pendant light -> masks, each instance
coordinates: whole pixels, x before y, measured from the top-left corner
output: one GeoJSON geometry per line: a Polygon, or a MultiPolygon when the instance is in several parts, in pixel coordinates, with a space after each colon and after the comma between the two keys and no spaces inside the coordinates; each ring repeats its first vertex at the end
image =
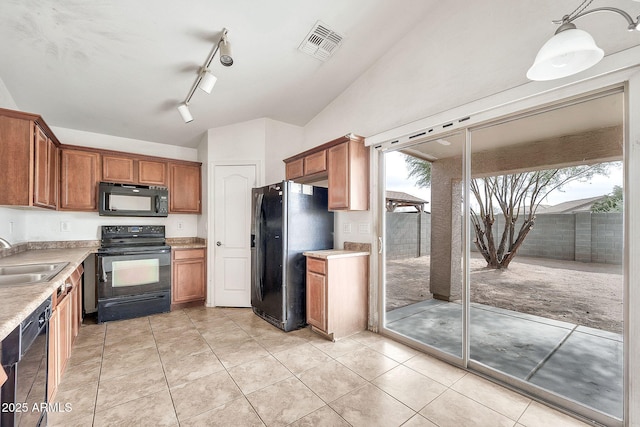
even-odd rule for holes
{"type": "Polygon", "coordinates": [[[539,51],[532,66],[528,69],[527,76],[530,80],[540,81],[553,80],[572,75],[587,69],[598,63],[604,56],[604,51],[598,47],[590,34],[577,28],[571,21],[591,13],[608,11],[618,13],[628,21],[627,31],[640,30],[638,20],[634,21],[629,14],[617,8],[607,7],[597,8],[585,11],[593,0],[585,0],[573,13],[564,16],[561,21],[552,21],[561,25],[556,31],[554,36],[545,43],[539,51]]]}

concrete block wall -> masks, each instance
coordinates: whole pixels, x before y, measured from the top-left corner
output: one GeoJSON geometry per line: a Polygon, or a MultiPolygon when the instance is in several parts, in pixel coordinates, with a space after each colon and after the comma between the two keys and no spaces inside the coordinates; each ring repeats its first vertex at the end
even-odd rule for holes
{"type": "MultiPolygon", "coordinates": [[[[536,217],[535,225],[528,235],[518,252],[519,255],[565,260],[575,260],[575,216],[563,214],[541,214],[536,217]]],[[[497,226],[493,232],[503,229],[504,221],[501,217],[495,221],[497,226]]],[[[521,218],[516,225],[516,234],[523,222],[521,218]]]]}
{"type": "MultiPolygon", "coordinates": [[[[574,214],[537,214],[536,223],[519,250],[518,255],[573,261],[616,264],[622,264],[623,244],[623,219],[621,213],[596,213],[583,212],[574,214]]],[[[431,213],[422,213],[386,212],[387,232],[385,242],[386,255],[388,260],[418,257],[430,254],[431,230],[431,213]]],[[[503,217],[497,217],[494,227],[494,232],[502,233],[504,222],[503,217]]],[[[516,225],[516,230],[522,225],[522,218],[516,225]]],[[[471,242],[476,237],[471,231],[471,242]]],[[[475,245],[471,244],[471,250],[476,251],[475,245]]]]}
{"type": "Polygon", "coordinates": [[[391,260],[423,256],[429,254],[431,237],[431,215],[427,213],[407,212],[386,212],[386,230],[385,247],[387,259],[391,260]]]}
{"type": "Polygon", "coordinates": [[[591,216],[592,227],[591,234],[591,262],[614,264],[623,264],[623,215],[620,213],[593,213],[591,216]]]}

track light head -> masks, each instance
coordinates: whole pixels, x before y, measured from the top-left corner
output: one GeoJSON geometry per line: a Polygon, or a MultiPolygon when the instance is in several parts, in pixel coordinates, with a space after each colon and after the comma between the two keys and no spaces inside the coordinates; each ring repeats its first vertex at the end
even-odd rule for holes
{"type": "Polygon", "coordinates": [[[193,116],[191,114],[189,109],[188,104],[183,102],[177,108],[185,123],[189,123],[193,120],[193,116]]]}
{"type": "Polygon", "coordinates": [[[210,94],[217,80],[217,77],[211,73],[210,69],[203,68],[201,72],[201,78],[198,86],[202,90],[208,94],[210,94]]]}
{"type": "Polygon", "coordinates": [[[219,42],[220,60],[221,64],[228,67],[233,64],[233,60],[231,52],[231,46],[229,41],[228,41],[226,33],[225,33],[219,42]]]}

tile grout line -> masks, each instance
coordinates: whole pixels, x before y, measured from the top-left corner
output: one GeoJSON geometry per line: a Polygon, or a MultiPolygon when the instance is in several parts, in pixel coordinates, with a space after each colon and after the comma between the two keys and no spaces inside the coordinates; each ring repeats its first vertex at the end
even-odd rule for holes
{"type": "Polygon", "coordinates": [[[149,320],[149,324],[154,341],[155,345],[155,349],[159,359],[163,373],[163,375],[172,404],[175,417],[179,425],[181,421],[179,420],[175,401],[171,392],[171,388],[169,385],[164,364],[162,358],[159,351],[158,344],[156,337],[155,331],[151,322],[150,318],[148,316],[149,320]]]}

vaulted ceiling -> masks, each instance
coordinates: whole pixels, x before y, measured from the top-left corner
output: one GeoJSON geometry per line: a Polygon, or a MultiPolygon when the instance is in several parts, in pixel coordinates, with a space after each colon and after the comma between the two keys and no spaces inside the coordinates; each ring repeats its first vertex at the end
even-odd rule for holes
{"type": "MultiPolygon", "coordinates": [[[[506,23],[510,29],[518,26],[522,40],[544,40],[551,36],[549,21],[573,10],[580,2],[571,0],[515,3],[504,0],[496,0],[479,7],[481,14],[472,14],[453,5],[449,8],[433,0],[296,0],[193,0],[186,2],[160,0],[1,0],[0,5],[0,76],[20,109],[42,115],[50,125],[194,148],[207,129],[263,117],[303,126],[320,112],[383,55],[400,43],[403,37],[415,28],[443,18],[442,14],[459,16],[459,26],[483,28],[483,14],[491,23],[497,14],[504,15],[507,7],[514,21],[506,23]],[[185,124],[175,108],[184,100],[206,58],[225,26],[232,46],[234,65],[224,68],[215,58],[212,69],[218,80],[210,96],[197,89],[190,106],[195,121],[185,124]],[[318,19],[343,37],[342,44],[328,61],[322,62],[297,49],[318,19]]],[[[639,42],[603,37],[606,32],[624,27],[619,17],[605,17],[595,28],[598,41],[608,54],[639,42]]],[[[426,42],[435,49],[451,49],[474,40],[440,40],[436,34],[426,42]]],[[[629,0],[611,0],[606,4],[630,9],[629,13],[640,10],[640,4],[629,0]]],[[[491,68],[491,73],[511,72],[508,56],[503,63],[491,68]]],[[[539,47],[526,48],[527,56],[539,47]]],[[[496,39],[496,49],[502,40],[496,39]]]]}

